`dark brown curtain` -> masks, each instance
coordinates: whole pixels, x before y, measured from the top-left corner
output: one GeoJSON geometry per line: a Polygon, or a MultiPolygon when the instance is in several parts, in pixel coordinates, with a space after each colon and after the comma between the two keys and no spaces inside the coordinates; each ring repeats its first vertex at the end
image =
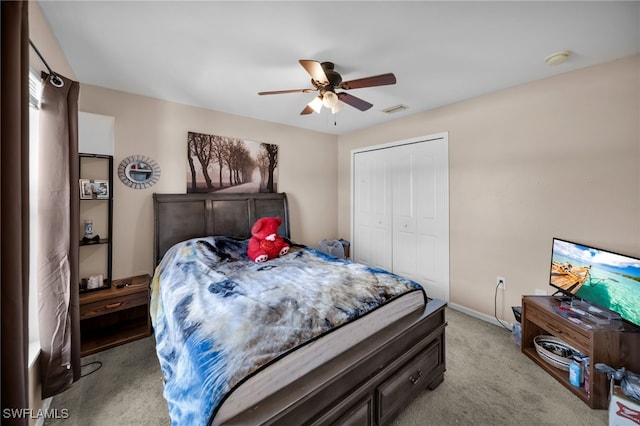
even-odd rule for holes
{"type": "Polygon", "coordinates": [[[5,417],[6,409],[28,409],[29,396],[28,389],[28,339],[29,245],[29,121],[28,48],[28,1],[1,1],[1,40],[0,83],[1,97],[0,108],[0,203],[0,234],[1,246],[0,269],[1,363],[1,385],[2,425],[28,425],[28,416],[14,414],[5,417]]]}
{"type": "Polygon", "coordinates": [[[63,391],[80,378],[80,342],[78,276],[79,225],[78,148],[78,106],[79,84],[62,76],[45,76],[39,116],[39,134],[38,233],[38,286],[39,328],[41,348],[41,363],[42,397],[47,398],[63,391]]]}

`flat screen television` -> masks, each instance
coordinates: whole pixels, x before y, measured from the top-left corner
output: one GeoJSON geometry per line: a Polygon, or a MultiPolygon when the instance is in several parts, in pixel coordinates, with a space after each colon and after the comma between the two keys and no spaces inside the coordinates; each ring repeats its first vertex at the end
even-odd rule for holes
{"type": "Polygon", "coordinates": [[[593,305],[619,314],[622,319],[640,327],[640,259],[555,238],[553,242],[550,277],[550,285],[565,295],[581,299],[593,305]]]}

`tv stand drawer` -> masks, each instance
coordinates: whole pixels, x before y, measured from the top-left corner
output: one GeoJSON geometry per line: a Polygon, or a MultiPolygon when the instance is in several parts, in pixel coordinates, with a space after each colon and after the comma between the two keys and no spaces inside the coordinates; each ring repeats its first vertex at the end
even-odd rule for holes
{"type": "Polygon", "coordinates": [[[532,304],[527,308],[527,320],[537,325],[542,329],[547,331],[581,352],[586,353],[591,345],[591,335],[580,326],[571,322],[567,319],[552,311],[542,309],[538,305],[532,304]]]}

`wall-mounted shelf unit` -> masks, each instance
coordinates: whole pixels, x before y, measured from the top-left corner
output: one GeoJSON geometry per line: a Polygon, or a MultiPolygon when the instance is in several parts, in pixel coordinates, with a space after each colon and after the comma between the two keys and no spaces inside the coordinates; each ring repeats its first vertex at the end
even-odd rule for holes
{"type": "Polygon", "coordinates": [[[79,275],[80,279],[79,288],[80,293],[97,290],[110,288],[112,279],[112,244],[113,228],[112,224],[113,212],[113,156],[99,154],[79,153],[80,201],[79,224],[80,230],[79,275]]]}

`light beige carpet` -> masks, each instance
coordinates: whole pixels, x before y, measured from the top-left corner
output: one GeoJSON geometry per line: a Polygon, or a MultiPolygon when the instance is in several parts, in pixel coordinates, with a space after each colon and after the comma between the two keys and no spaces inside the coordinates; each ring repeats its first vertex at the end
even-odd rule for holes
{"type": "MultiPolygon", "coordinates": [[[[607,424],[607,410],[592,410],[520,352],[520,348],[511,338],[511,334],[503,328],[447,308],[448,327],[446,333],[447,370],[444,381],[435,391],[426,391],[396,419],[393,426],[460,425],[526,425],[601,426],[607,424]]],[[[53,399],[51,408],[68,409],[70,417],[65,420],[47,420],[46,425],[108,426],[119,425],[170,425],[166,403],[162,396],[162,381],[154,346],[154,338],[150,337],[139,341],[83,358],[83,365],[96,360],[102,362],[102,368],[80,380],[67,391],[53,399]]],[[[88,372],[91,368],[85,367],[82,372],[88,372]]]]}
{"type": "Polygon", "coordinates": [[[448,326],[446,332],[447,370],[444,381],[434,392],[425,392],[404,411],[395,422],[394,426],[450,425],[555,425],[570,426],[605,425],[609,422],[607,410],[593,410],[520,352],[520,347],[512,340],[510,332],[502,327],[490,324],[447,307],[448,326]]]}

